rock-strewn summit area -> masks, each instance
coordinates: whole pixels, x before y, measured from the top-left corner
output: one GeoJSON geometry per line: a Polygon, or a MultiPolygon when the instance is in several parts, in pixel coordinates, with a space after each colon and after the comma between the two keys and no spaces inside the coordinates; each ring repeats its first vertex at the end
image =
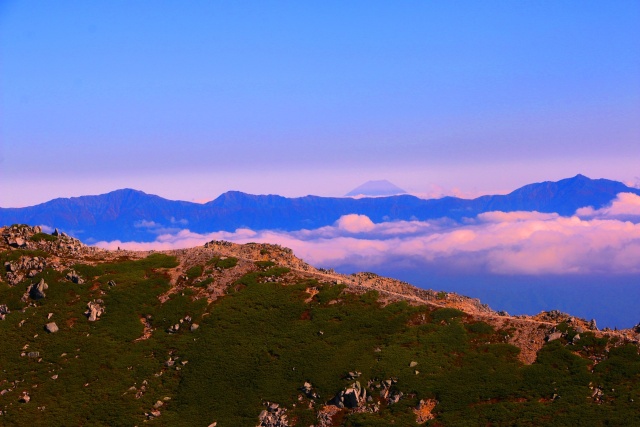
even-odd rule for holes
{"type": "Polygon", "coordinates": [[[495,425],[640,425],[640,326],[626,330],[598,330],[596,323],[554,311],[531,316],[514,316],[493,310],[478,300],[448,292],[419,289],[407,283],[364,272],[347,276],[308,265],[284,246],[213,241],[196,248],[158,252],[109,251],[85,245],[63,233],[44,234],[39,227],[17,225],[0,228],[0,337],[0,425],[157,425],[220,426],[495,425]]]}

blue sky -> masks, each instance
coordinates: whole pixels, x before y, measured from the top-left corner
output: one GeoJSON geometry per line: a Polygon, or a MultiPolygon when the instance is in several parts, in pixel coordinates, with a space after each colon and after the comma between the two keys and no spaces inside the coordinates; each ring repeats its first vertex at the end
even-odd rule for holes
{"type": "Polygon", "coordinates": [[[564,178],[578,173],[630,182],[638,181],[640,160],[640,5],[638,1],[354,2],[136,2],[6,1],[0,2],[0,207],[25,206],[58,197],[100,193],[127,186],[173,199],[194,200],[210,199],[231,188],[252,193],[342,195],[368,179],[387,179],[414,193],[438,195],[459,190],[464,194],[507,191],[529,182],[564,178]]]}

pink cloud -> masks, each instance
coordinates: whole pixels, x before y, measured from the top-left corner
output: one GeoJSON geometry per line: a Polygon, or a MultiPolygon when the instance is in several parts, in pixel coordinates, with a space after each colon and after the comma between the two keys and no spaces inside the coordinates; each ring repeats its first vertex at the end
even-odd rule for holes
{"type": "MultiPolygon", "coordinates": [[[[347,265],[369,270],[393,262],[410,262],[453,268],[473,268],[496,274],[593,274],[597,273],[618,274],[640,273],[640,224],[613,218],[598,218],[562,217],[558,215],[533,212],[488,212],[464,224],[454,224],[444,221],[399,221],[374,224],[368,217],[361,215],[347,215],[339,219],[334,226],[291,232],[239,229],[234,232],[194,233],[188,230],[160,235],[153,243],[124,242],[101,242],[96,245],[112,249],[118,247],[143,250],[183,248],[201,245],[210,240],[227,240],[239,243],[256,242],[273,243],[292,248],[297,255],[313,265],[328,267],[347,265]]],[[[607,212],[630,212],[629,208],[640,200],[638,196],[620,195],[607,212]]]]}
{"type": "Polygon", "coordinates": [[[625,181],[624,184],[628,186],[628,187],[640,189],[640,177],[634,177],[634,179],[633,180],[625,181]]]}
{"type": "Polygon", "coordinates": [[[349,215],[345,215],[338,219],[336,223],[337,228],[351,233],[358,233],[370,231],[375,228],[375,225],[368,216],[364,215],[350,214],[349,215]]]}
{"type": "Polygon", "coordinates": [[[592,207],[587,207],[581,208],[576,211],[576,215],[580,217],[607,217],[612,218],[635,217],[640,217],[640,196],[633,193],[619,193],[609,206],[596,210],[592,207]]]}

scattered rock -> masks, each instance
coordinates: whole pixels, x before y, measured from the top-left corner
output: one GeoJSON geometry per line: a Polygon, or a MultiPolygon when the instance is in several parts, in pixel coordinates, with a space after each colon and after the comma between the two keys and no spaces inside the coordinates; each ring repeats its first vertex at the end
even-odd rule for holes
{"type": "Polygon", "coordinates": [[[51,322],[45,325],[45,330],[50,333],[53,333],[58,332],[59,329],[56,323],[55,322],[51,322]]]}
{"type": "Polygon", "coordinates": [[[117,285],[115,281],[111,280],[106,284],[111,287],[115,287],[117,285]]]}
{"type": "Polygon", "coordinates": [[[380,388],[380,397],[386,400],[388,405],[395,403],[399,401],[403,395],[403,393],[395,389],[394,385],[398,382],[397,378],[391,378],[386,380],[381,381],[379,385],[376,386],[376,388],[380,388]]]}
{"type": "Polygon", "coordinates": [[[37,284],[33,284],[29,286],[28,290],[27,290],[30,297],[35,300],[45,298],[46,294],[43,292],[48,289],[48,286],[44,279],[40,279],[40,280],[37,284]]]}
{"type": "Polygon", "coordinates": [[[19,402],[22,403],[29,403],[29,402],[31,399],[30,394],[29,396],[28,392],[24,391],[19,399],[19,402]]]}
{"type": "Polygon", "coordinates": [[[351,380],[355,379],[361,376],[361,372],[357,371],[352,371],[348,372],[346,379],[351,380]]]}
{"type": "Polygon", "coordinates": [[[7,241],[8,245],[17,248],[25,247],[26,246],[26,242],[23,238],[19,237],[15,237],[17,238],[12,238],[7,241]]]}
{"type": "Polygon", "coordinates": [[[84,281],[78,273],[73,270],[72,270],[64,277],[68,280],[76,284],[82,284],[85,282],[84,281]]]}
{"type": "Polygon", "coordinates": [[[333,418],[340,410],[339,408],[333,405],[325,405],[318,410],[317,421],[316,427],[330,427],[334,426],[333,418]]]}
{"type": "Polygon", "coordinates": [[[161,416],[161,412],[158,410],[156,409],[154,409],[149,412],[150,413],[145,413],[146,417],[147,415],[147,419],[151,420],[155,418],[157,418],[161,416]]]}
{"type": "Polygon", "coordinates": [[[4,320],[6,316],[6,315],[10,313],[10,311],[7,306],[8,305],[2,304],[0,304],[0,320],[4,320]]]}
{"type": "Polygon", "coordinates": [[[550,334],[546,337],[548,343],[549,342],[562,338],[562,333],[558,331],[557,331],[550,334]]]}
{"type": "Polygon", "coordinates": [[[387,400],[389,405],[393,404],[398,403],[401,398],[403,397],[403,393],[400,391],[396,391],[391,393],[387,400]]]}
{"type": "Polygon", "coordinates": [[[311,383],[306,381],[300,389],[305,395],[307,398],[311,399],[315,399],[319,397],[317,393],[313,391],[313,387],[311,383]]]}
{"type": "Polygon", "coordinates": [[[88,310],[84,313],[88,318],[89,321],[97,321],[100,317],[105,311],[104,307],[102,306],[103,302],[100,298],[99,300],[90,301],[87,305],[88,310]]]}
{"type": "Polygon", "coordinates": [[[411,361],[409,365],[410,368],[416,367],[418,364],[419,363],[415,361],[411,361]]]}
{"type": "Polygon", "coordinates": [[[7,272],[6,275],[7,282],[12,286],[14,286],[22,281],[26,277],[31,278],[35,276],[45,268],[46,264],[46,259],[42,257],[35,257],[23,256],[18,260],[5,262],[4,265],[7,272]]]}
{"type": "Polygon", "coordinates": [[[357,408],[366,405],[367,395],[366,389],[361,386],[360,382],[356,381],[345,389],[340,391],[331,401],[330,403],[340,408],[357,408]]]}
{"type": "Polygon", "coordinates": [[[592,393],[591,398],[597,403],[602,403],[604,394],[603,390],[598,386],[596,387],[590,386],[591,390],[592,388],[592,393]]]}
{"type": "Polygon", "coordinates": [[[267,409],[262,411],[259,415],[259,422],[258,427],[288,427],[289,425],[287,418],[286,411],[288,411],[284,408],[280,408],[279,404],[276,403],[266,402],[267,409]]]}
{"type": "Polygon", "coordinates": [[[193,323],[190,328],[191,331],[194,331],[198,329],[199,327],[199,325],[195,323],[193,323]]]}
{"type": "Polygon", "coordinates": [[[591,321],[589,323],[588,328],[591,330],[598,330],[595,319],[591,319],[591,321]]]}

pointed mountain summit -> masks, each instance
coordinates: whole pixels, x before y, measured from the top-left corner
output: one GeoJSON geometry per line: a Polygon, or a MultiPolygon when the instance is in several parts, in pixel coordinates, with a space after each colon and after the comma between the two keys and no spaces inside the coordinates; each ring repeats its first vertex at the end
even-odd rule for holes
{"type": "Polygon", "coordinates": [[[406,191],[386,180],[371,180],[355,188],[345,195],[346,197],[365,196],[379,197],[380,196],[391,196],[395,195],[406,194],[406,191]]]}

